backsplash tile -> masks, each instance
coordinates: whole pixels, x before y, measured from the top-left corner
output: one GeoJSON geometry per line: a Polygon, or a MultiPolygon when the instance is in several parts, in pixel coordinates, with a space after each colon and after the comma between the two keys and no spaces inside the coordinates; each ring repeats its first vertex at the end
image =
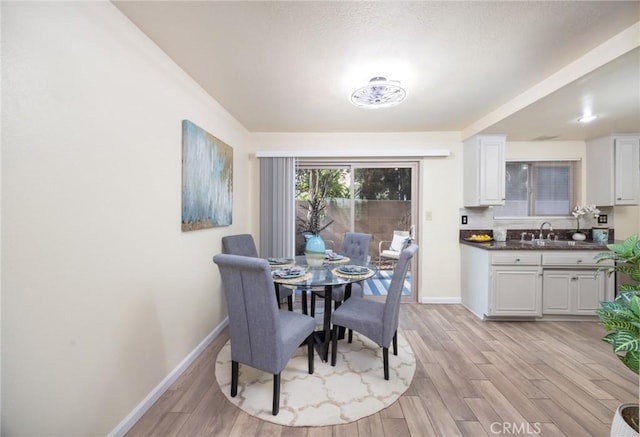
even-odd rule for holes
{"type": "MultiPolygon", "coordinates": [[[[493,208],[460,208],[459,217],[460,238],[467,238],[473,234],[485,234],[493,235],[493,228],[507,228],[507,240],[520,240],[522,232],[533,233],[538,236],[541,224],[546,221],[550,222],[554,233],[559,239],[568,240],[575,231],[577,224],[576,219],[572,217],[549,217],[529,218],[493,219],[493,208]],[[467,216],[467,224],[463,225],[461,219],[463,215],[467,216]]],[[[614,219],[613,208],[602,207],[600,212],[608,216],[608,224],[598,224],[596,218],[581,219],[581,230],[587,234],[587,239],[591,241],[591,228],[600,226],[609,227],[609,241],[614,241],[614,219]]],[[[549,230],[545,225],[545,236],[549,230]]]]}

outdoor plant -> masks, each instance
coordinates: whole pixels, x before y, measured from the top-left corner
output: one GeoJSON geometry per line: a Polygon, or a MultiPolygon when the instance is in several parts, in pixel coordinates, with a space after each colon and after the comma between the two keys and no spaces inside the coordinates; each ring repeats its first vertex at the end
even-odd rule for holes
{"type": "Polygon", "coordinates": [[[297,199],[305,202],[299,205],[302,215],[297,215],[298,231],[302,233],[307,232],[317,235],[331,224],[334,220],[326,221],[327,209],[327,198],[332,196],[337,197],[343,195],[344,188],[340,183],[340,171],[328,169],[312,169],[307,171],[298,172],[296,185],[297,193],[297,199]]]}
{"type": "MultiPolygon", "coordinates": [[[[639,375],[640,353],[640,242],[637,234],[629,237],[621,243],[607,245],[609,252],[600,253],[595,256],[599,263],[604,260],[614,260],[614,265],[602,269],[609,275],[618,272],[627,274],[632,283],[621,284],[618,296],[612,301],[601,302],[601,307],[596,312],[607,332],[603,340],[612,346],[613,351],[624,364],[635,373],[639,375]]],[[[626,422],[637,432],[639,428],[638,407],[637,406],[623,410],[622,415],[626,422]]]]}

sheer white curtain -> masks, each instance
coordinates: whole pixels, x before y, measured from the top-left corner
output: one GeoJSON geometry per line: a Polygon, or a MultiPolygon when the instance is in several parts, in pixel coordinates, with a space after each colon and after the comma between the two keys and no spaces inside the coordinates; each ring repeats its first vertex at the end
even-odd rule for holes
{"type": "Polygon", "coordinates": [[[295,191],[296,157],[260,157],[260,257],[293,257],[295,253],[295,191]]]}

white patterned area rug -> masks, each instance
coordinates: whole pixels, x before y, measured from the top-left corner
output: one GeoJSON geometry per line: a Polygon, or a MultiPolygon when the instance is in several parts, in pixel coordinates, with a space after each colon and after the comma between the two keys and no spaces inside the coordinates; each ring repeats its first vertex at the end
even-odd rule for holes
{"type": "Polygon", "coordinates": [[[229,340],[218,353],[215,371],[218,384],[228,400],[249,414],[270,422],[288,426],[324,426],[348,423],[373,414],[394,403],[407,389],[412,381],[416,366],[414,354],[406,339],[398,333],[398,356],[389,351],[389,362],[390,380],[385,382],[383,371],[382,349],[369,339],[354,332],[353,343],[349,344],[346,339],[338,341],[338,352],[336,368],[321,361],[316,353],[314,357],[314,375],[308,375],[307,346],[299,348],[281,374],[280,410],[277,416],[271,415],[273,382],[273,375],[263,372],[242,364],[239,365],[238,393],[235,398],[230,397],[231,368],[229,340]]]}

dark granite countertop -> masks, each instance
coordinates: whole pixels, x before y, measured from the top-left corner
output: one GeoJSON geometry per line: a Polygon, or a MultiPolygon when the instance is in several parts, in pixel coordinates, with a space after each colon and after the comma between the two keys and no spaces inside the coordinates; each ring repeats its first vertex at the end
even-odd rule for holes
{"type": "Polygon", "coordinates": [[[488,241],[490,242],[474,242],[461,239],[459,243],[487,250],[573,250],[588,250],[607,251],[606,245],[597,244],[591,241],[568,241],[564,240],[556,242],[549,242],[545,241],[543,245],[527,242],[522,242],[519,240],[508,240],[504,242],[488,241]]]}
{"type": "MultiPolygon", "coordinates": [[[[585,241],[573,241],[570,236],[576,231],[564,229],[555,230],[554,233],[559,239],[559,241],[544,241],[544,244],[536,244],[530,241],[522,242],[521,239],[523,233],[527,234],[525,239],[530,240],[532,235],[538,235],[540,230],[530,229],[526,230],[520,229],[507,231],[507,241],[503,242],[490,241],[488,242],[479,242],[469,241],[465,240],[473,234],[494,236],[492,230],[488,229],[466,229],[459,232],[459,243],[487,250],[587,250],[608,251],[606,245],[596,243],[591,240],[591,235],[590,230],[586,230],[587,238],[585,241]]],[[[609,232],[609,243],[614,242],[614,233],[612,228],[609,232]]]]}

